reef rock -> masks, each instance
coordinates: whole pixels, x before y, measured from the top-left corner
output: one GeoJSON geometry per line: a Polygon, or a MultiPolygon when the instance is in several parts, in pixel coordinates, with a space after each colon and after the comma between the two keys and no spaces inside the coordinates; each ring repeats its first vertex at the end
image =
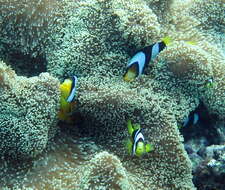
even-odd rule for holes
{"type": "MultiPolygon", "coordinates": [[[[32,56],[41,55],[45,58],[47,71],[56,76],[61,80],[71,75],[77,75],[79,79],[79,86],[77,96],[77,111],[85,119],[80,127],[84,135],[88,134],[94,138],[95,142],[102,146],[102,153],[92,155],[93,159],[78,167],[82,172],[86,164],[91,167],[89,173],[80,173],[80,183],[86,185],[87,189],[94,188],[99,189],[97,182],[102,182],[103,186],[107,183],[101,178],[104,173],[111,175],[110,188],[122,183],[128,186],[118,186],[122,189],[130,188],[141,189],[147,189],[180,190],[193,189],[191,163],[184,148],[182,138],[177,127],[202,101],[210,113],[215,114],[217,119],[224,121],[225,112],[224,83],[224,39],[222,34],[224,22],[220,14],[223,10],[224,0],[205,1],[157,0],[89,0],[77,1],[67,0],[63,1],[33,0],[28,4],[24,1],[5,1],[0,9],[0,16],[4,19],[0,24],[1,34],[0,39],[1,49],[12,46],[23,53],[33,54],[32,56]],[[159,54],[157,59],[147,67],[144,75],[133,82],[128,84],[121,79],[126,67],[127,61],[137,50],[160,40],[166,36],[171,36],[172,44],[159,54]],[[130,157],[125,151],[123,141],[127,133],[125,125],[127,119],[140,123],[146,132],[145,137],[154,144],[155,150],[140,159],[130,157]],[[213,86],[209,89],[206,84],[212,78],[213,86]],[[112,171],[102,167],[108,165],[112,167],[112,171]],[[99,175],[96,179],[92,176],[93,172],[99,175]],[[209,18],[213,18],[212,22],[205,22],[209,18]],[[205,9],[198,10],[199,5],[205,9]],[[219,26],[213,22],[218,21],[219,26]],[[29,31],[28,35],[23,31],[29,31]],[[29,16],[31,11],[33,16],[29,16]],[[12,17],[7,13],[12,13],[12,17]]],[[[13,103],[11,110],[11,99],[7,98],[2,99],[8,101],[4,107],[14,113],[16,118],[21,118],[25,111],[33,107],[34,111],[41,105],[49,104],[48,111],[43,111],[43,105],[38,114],[23,121],[27,127],[31,123],[39,129],[48,128],[55,119],[58,104],[56,84],[50,80],[46,85],[51,93],[47,98],[45,104],[41,101],[39,104],[32,106],[28,100],[35,104],[38,101],[31,101],[37,96],[32,94],[32,98],[19,99],[25,107],[17,112],[13,103]],[[32,121],[36,121],[38,125],[34,125],[32,121]]],[[[45,133],[41,133],[39,137],[43,140],[34,141],[42,144],[41,150],[45,147],[48,138],[42,138],[45,133]]],[[[15,81],[19,83],[22,79],[28,81],[39,80],[39,77],[30,78],[16,77],[15,81]]],[[[61,181],[56,180],[54,187],[60,186],[61,181]]],[[[71,179],[70,183],[76,187],[76,183],[71,179]]],[[[9,84],[9,89],[16,84],[9,84]]],[[[58,169],[56,175],[62,174],[58,169]]],[[[4,90],[8,84],[4,82],[4,90]]],[[[45,185],[51,184],[50,179],[45,185]]],[[[25,89],[20,97],[26,93],[25,89]]],[[[9,148],[18,147],[18,144],[9,148]]],[[[13,137],[14,133],[8,137],[13,137]]]]}
{"type": "Polygon", "coordinates": [[[200,190],[216,188],[217,189],[224,189],[225,187],[224,179],[225,175],[225,145],[212,145],[207,147],[206,147],[203,152],[203,159],[194,172],[196,174],[195,175],[194,179],[195,183],[200,190]]]}

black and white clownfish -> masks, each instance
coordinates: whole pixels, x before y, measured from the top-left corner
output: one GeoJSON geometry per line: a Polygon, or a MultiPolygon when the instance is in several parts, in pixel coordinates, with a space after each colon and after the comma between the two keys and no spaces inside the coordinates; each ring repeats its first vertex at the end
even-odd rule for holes
{"type": "Polygon", "coordinates": [[[182,126],[183,127],[189,127],[194,125],[198,123],[199,119],[199,114],[196,112],[191,112],[187,118],[183,121],[182,126]]]}
{"type": "Polygon", "coordinates": [[[60,110],[58,116],[60,120],[65,121],[69,123],[71,122],[71,117],[70,117],[74,108],[76,102],[75,101],[75,97],[77,88],[77,84],[78,80],[76,76],[74,76],[68,79],[65,79],[63,83],[61,84],[60,85],[60,90],[61,94],[60,101],[60,110]]]}
{"type": "Polygon", "coordinates": [[[130,82],[134,80],[137,77],[144,73],[144,70],[149,62],[154,60],[161,51],[167,46],[171,43],[171,39],[168,37],[164,37],[161,42],[158,42],[144,48],[138,51],[129,61],[127,65],[126,71],[123,77],[124,80],[128,82],[130,82]]]}
{"type": "Polygon", "coordinates": [[[137,154],[136,153],[138,146],[140,147],[140,146],[142,147],[143,146],[145,141],[144,137],[142,133],[142,129],[138,129],[134,130],[134,131],[132,135],[133,144],[132,147],[132,154],[133,156],[137,154]]]}
{"type": "Polygon", "coordinates": [[[130,154],[133,156],[141,156],[145,153],[147,153],[153,150],[153,145],[145,142],[145,139],[143,133],[142,135],[142,130],[140,126],[141,125],[136,124],[132,125],[130,120],[128,120],[127,124],[128,132],[130,136],[130,138],[128,140],[126,145],[129,153],[130,154]]]}

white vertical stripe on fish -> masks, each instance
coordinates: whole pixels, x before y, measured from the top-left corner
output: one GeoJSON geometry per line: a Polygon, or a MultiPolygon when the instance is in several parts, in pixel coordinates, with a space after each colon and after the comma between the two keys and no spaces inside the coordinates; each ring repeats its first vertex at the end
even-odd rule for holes
{"type": "Polygon", "coordinates": [[[194,113],[194,118],[193,122],[194,126],[198,121],[199,119],[199,115],[196,113],[194,113]]]}
{"type": "Polygon", "coordinates": [[[73,84],[74,82],[74,86],[72,83],[72,88],[74,89],[72,89],[70,94],[68,98],[67,97],[67,102],[72,102],[75,96],[76,92],[76,91],[77,77],[75,76],[73,76],[72,81],[73,84]]]}
{"type": "Polygon", "coordinates": [[[135,54],[129,62],[127,66],[128,69],[131,65],[132,66],[133,63],[138,62],[138,66],[139,70],[138,76],[140,76],[142,73],[145,65],[146,57],[144,53],[142,52],[137,52],[139,53],[135,54]]]}
{"type": "Polygon", "coordinates": [[[151,60],[155,59],[156,57],[159,53],[159,43],[155,43],[152,48],[151,56],[151,60]]]}
{"type": "Polygon", "coordinates": [[[132,151],[132,155],[135,155],[137,144],[141,139],[144,141],[144,137],[142,133],[141,134],[141,129],[139,129],[136,133],[133,140],[134,140],[133,148],[132,151]]]}

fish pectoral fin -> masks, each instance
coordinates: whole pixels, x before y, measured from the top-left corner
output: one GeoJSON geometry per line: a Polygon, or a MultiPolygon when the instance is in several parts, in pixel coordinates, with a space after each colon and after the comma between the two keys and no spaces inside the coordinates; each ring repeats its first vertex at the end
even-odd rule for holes
{"type": "Polygon", "coordinates": [[[153,151],[154,150],[154,146],[153,145],[148,143],[148,144],[145,145],[145,148],[147,153],[153,151]]]}
{"type": "Polygon", "coordinates": [[[126,72],[125,73],[123,77],[124,80],[128,82],[132,82],[138,75],[139,74],[138,71],[138,63],[136,62],[134,63],[128,67],[126,72]]]}
{"type": "Polygon", "coordinates": [[[125,80],[123,81],[130,82],[134,81],[135,77],[136,79],[137,74],[135,72],[128,70],[125,74],[123,78],[125,80]]]}

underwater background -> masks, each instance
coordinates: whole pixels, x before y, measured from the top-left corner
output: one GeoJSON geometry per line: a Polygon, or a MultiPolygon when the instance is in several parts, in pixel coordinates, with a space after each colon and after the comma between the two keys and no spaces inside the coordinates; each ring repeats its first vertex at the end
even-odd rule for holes
{"type": "Polygon", "coordinates": [[[221,190],[225,190],[225,0],[28,0],[0,0],[0,190],[114,190],[221,190]],[[141,150],[141,143],[152,146],[149,150],[145,147],[141,150]],[[134,128],[130,128],[126,121],[132,121],[134,128]],[[165,47],[161,49],[155,50],[163,42],[165,47]],[[137,56],[140,52],[145,58],[137,56]],[[129,65],[133,60],[137,60],[134,64],[129,65]],[[142,58],[145,60],[141,68],[142,58]],[[67,100],[72,96],[72,101],[67,100]]]}

